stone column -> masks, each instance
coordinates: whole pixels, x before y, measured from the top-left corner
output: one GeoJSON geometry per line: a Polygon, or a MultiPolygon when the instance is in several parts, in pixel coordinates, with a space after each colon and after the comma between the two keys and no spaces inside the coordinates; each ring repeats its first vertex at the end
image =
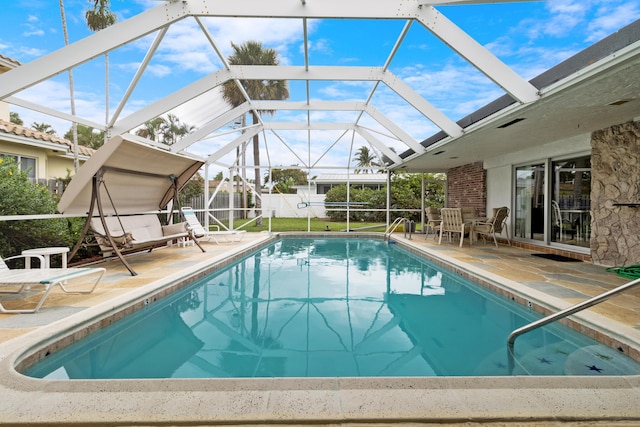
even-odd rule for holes
{"type": "Polygon", "coordinates": [[[592,153],[591,209],[592,213],[590,246],[593,263],[605,266],[622,266],[640,263],[640,207],[613,206],[617,203],[640,203],[640,122],[629,122],[594,132],[591,137],[592,153]]]}

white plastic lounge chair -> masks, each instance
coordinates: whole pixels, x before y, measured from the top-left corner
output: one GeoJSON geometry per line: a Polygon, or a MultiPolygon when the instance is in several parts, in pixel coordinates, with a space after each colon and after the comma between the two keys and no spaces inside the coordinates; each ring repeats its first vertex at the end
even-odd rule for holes
{"type": "Polygon", "coordinates": [[[183,215],[190,229],[197,240],[200,241],[204,240],[209,241],[212,239],[219,244],[217,237],[223,237],[228,242],[239,242],[244,236],[246,232],[245,230],[208,231],[202,226],[197,217],[194,210],[190,207],[183,207],[182,210],[183,215]]]}
{"type": "MultiPolygon", "coordinates": [[[[34,313],[39,310],[52,289],[57,285],[66,293],[91,293],[97,286],[106,271],[104,268],[45,268],[23,269],[9,269],[4,260],[20,258],[27,258],[24,254],[2,259],[0,256],[0,293],[17,294],[21,293],[33,287],[40,286],[44,287],[44,292],[34,309],[6,309],[0,302],[0,313],[34,313]],[[98,275],[90,289],[80,290],[71,290],[67,288],[68,282],[73,279],[90,274],[98,275]]],[[[44,262],[44,257],[36,255],[29,255],[30,258],[39,258],[42,266],[44,262]]]]}

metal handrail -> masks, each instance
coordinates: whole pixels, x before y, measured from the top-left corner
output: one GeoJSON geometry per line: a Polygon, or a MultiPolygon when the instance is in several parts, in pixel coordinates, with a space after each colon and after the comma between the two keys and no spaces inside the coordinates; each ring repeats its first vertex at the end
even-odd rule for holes
{"type": "Polygon", "coordinates": [[[403,217],[397,217],[392,223],[386,230],[384,234],[385,238],[386,237],[392,233],[402,222],[406,221],[407,220],[403,217]]]}
{"type": "Polygon", "coordinates": [[[517,329],[511,332],[507,339],[507,350],[509,374],[511,374],[515,365],[514,356],[514,346],[516,338],[521,335],[548,324],[561,319],[607,300],[612,297],[634,287],[640,283],[640,278],[639,278],[594,297],[538,320],[517,329]]]}

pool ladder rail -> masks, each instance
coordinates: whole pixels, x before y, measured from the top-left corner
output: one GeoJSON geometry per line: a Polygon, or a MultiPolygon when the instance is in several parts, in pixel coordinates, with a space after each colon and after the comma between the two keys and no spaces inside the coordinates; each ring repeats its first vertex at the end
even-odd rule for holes
{"type": "Polygon", "coordinates": [[[412,240],[412,233],[413,225],[416,222],[403,217],[397,217],[392,223],[386,230],[384,234],[385,239],[388,240],[391,234],[396,231],[400,224],[403,224],[404,230],[404,236],[406,239],[408,233],[409,235],[408,240],[412,240]]]}
{"type": "Polygon", "coordinates": [[[515,363],[514,348],[516,338],[521,335],[548,324],[566,317],[605,301],[616,295],[633,288],[640,283],[640,278],[639,278],[613,289],[577,304],[521,327],[511,332],[507,339],[507,347],[508,369],[509,374],[513,373],[515,363]]]}

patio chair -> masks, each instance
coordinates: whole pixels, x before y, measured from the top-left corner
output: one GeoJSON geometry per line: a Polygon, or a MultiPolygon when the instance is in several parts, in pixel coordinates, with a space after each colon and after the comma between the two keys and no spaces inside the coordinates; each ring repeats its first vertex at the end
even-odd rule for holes
{"type": "Polygon", "coordinates": [[[471,219],[473,218],[477,218],[477,211],[475,207],[461,207],[461,209],[463,221],[467,222],[471,219]]]}
{"type": "Polygon", "coordinates": [[[194,211],[191,207],[183,207],[181,210],[184,217],[190,229],[197,240],[200,241],[204,240],[209,241],[212,239],[218,244],[219,242],[216,236],[222,237],[229,242],[234,241],[238,242],[243,238],[246,232],[245,230],[230,230],[220,231],[219,229],[216,231],[208,231],[202,226],[194,211]]]}
{"type": "Polygon", "coordinates": [[[437,236],[437,230],[439,230],[441,222],[440,208],[436,207],[427,207],[425,210],[427,217],[427,231],[425,234],[425,241],[429,235],[433,231],[434,233],[434,240],[437,236]]]}
{"type": "Polygon", "coordinates": [[[461,208],[442,208],[440,212],[442,222],[440,227],[439,244],[441,244],[443,234],[448,233],[451,235],[460,234],[460,242],[459,246],[462,247],[465,234],[469,235],[470,246],[472,243],[472,237],[471,235],[473,227],[471,223],[463,221],[462,212],[461,208]]]}
{"type": "Polygon", "coordinates": [[[552,224],[553,222],[552,230],[555,236],[559,236],[558,242],[562,242],[567,239],[566,235],[571,235],[571,239],[575,237],[577,228],[575,224],[568,220],[563,217],[561,210],[557,201],[553,200],[551,201],[552,211],[552,224]]]}
{"type": "Polygon", "coordinates": [[[6,309],[0,302],[0,313],[35,313],[40,309],[50,292],[55,286],[59,286],[64,293],[91,293],[97,286],[106,271],[104,268],[38,268],[10,269],[4,261],[8,260],[22,258],[39,259],[42,267],[44,264],[44,257],[37,255],[18,255],[2,259],[0,256],[0,293],[9,294],[19,294],[25,292],[33,287],[40,286],[44,287],[44,292],[34,309],[6,309]],[[73,279],[91,274],[98,275],[90,289],[80,290],[74,290],[68,289],[68,282],[73,279]]]}
{"type": "Polygon", "coordinates": [[[485,221],[477,222],[474,226],[474,233],[481,235],[485,243],[487,236],[492,236],[495,246],[498,247],[498,244],[496,234],[501,234],[504,228],[508,242],[511,246],[507,222],[510,210],[508,207],[493,208],[493,216],[485,221]]]}

